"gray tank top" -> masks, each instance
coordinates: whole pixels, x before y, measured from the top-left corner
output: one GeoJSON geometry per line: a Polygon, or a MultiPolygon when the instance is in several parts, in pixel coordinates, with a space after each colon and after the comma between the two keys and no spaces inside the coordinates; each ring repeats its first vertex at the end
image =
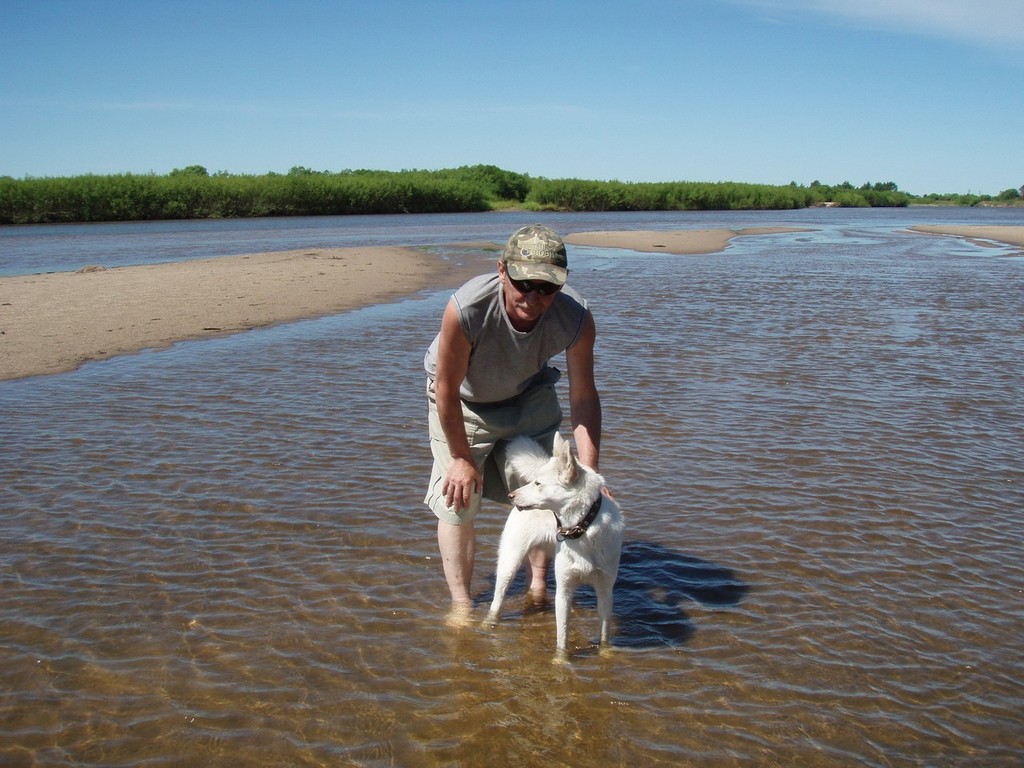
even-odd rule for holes
{"type": "MultiPolygon", "coordinates": [[[[462,327],[472,346],[467,375],[461,386],[461,396],[464,401],[478,403],[494,403],[504,401],[523,393],[535,383],[550,380],[550,374],[545,374],[549,359],[571,347],[579,338],[588,311],[586,301],[574,290],[566,285],[556,296],[554,301],[531,332],[521,332],[512,327],[504,308],[504,298],[499,276],[494,274],[471,279],[453,295],[462,327]]],[[[435,337],[424,358],[424,367],[432,381],[435,376],[439,336],[435,337]]]]}

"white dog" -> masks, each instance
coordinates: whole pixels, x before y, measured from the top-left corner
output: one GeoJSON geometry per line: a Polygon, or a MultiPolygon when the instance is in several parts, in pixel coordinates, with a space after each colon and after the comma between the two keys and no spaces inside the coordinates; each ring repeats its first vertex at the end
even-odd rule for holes
{"type": "Polygon", "coordinates": [[[500,539],[494,596],[487,618],[490,624],[496,623],[509,585],[531,549],[540,545],[554,556],[557,649],[564,652],[567,646],[569,612],[575,591],[580,584],[590,584],[595,589],[600,623],[600,642],[606,645],[610,641],[614,583],[617,576],[624,530],[623,516],[617,503],[603,492],[605,484],[601,476],[577,460],[569,443],[555,434],[553,456],[549,456],[539,444],[526,437],[515,438],[507,447],[507,456],[516,474],[530,482],[509,494],[514,505],[500,539]]]}

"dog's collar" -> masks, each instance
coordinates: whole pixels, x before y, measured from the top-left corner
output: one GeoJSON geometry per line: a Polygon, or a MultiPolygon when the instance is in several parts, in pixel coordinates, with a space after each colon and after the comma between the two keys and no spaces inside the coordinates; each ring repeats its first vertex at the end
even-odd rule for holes
{"type": "Polygon", "coordinates": [[[578,524],[570,528],[563,527],[556,513],[555,518],[558,529],[556,537],[558,541],[562,541],[566,539],[576,539],[581,537],[585,533],[596,517],[600,510],[602,502],[603,493],[601,493],[578,524]]]}

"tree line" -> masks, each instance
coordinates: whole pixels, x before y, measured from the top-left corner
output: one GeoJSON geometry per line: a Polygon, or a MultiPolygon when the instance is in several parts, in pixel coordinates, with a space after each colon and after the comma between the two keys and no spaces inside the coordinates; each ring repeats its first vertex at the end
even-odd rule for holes
{"type": "Polygon", "coordinates": [[[762,210],[802,208],[820,205],[891,207],[909,205],[913,199],[890,182],[854,186],[848,183],[835,186],[822,184],[777,186],[729,182],[626,182],[536,178],[485,164],[433,171],[409,170],[395,172],[370,170],[318,171],[296,166],[285,174],[241,175],[222,172],[211,174],[202,166],[194,165],[162,175],[146,174],[85,175],[66,177],[0,177],[0,224],[13,224],[366,214],[475,212],[514,206],[534,210],[605,211],[704,210],[762,210]]]}

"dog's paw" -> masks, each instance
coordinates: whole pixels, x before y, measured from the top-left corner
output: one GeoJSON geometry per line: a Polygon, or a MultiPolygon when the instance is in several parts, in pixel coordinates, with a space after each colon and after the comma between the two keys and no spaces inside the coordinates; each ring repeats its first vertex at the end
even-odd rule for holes
{"type": "Polygon", "coordinates": [[[565,649],[556,649],[555,654],[551,660],[551,664],[563,668],[571,666],[571,658],[569,652],[565,649]]]}

